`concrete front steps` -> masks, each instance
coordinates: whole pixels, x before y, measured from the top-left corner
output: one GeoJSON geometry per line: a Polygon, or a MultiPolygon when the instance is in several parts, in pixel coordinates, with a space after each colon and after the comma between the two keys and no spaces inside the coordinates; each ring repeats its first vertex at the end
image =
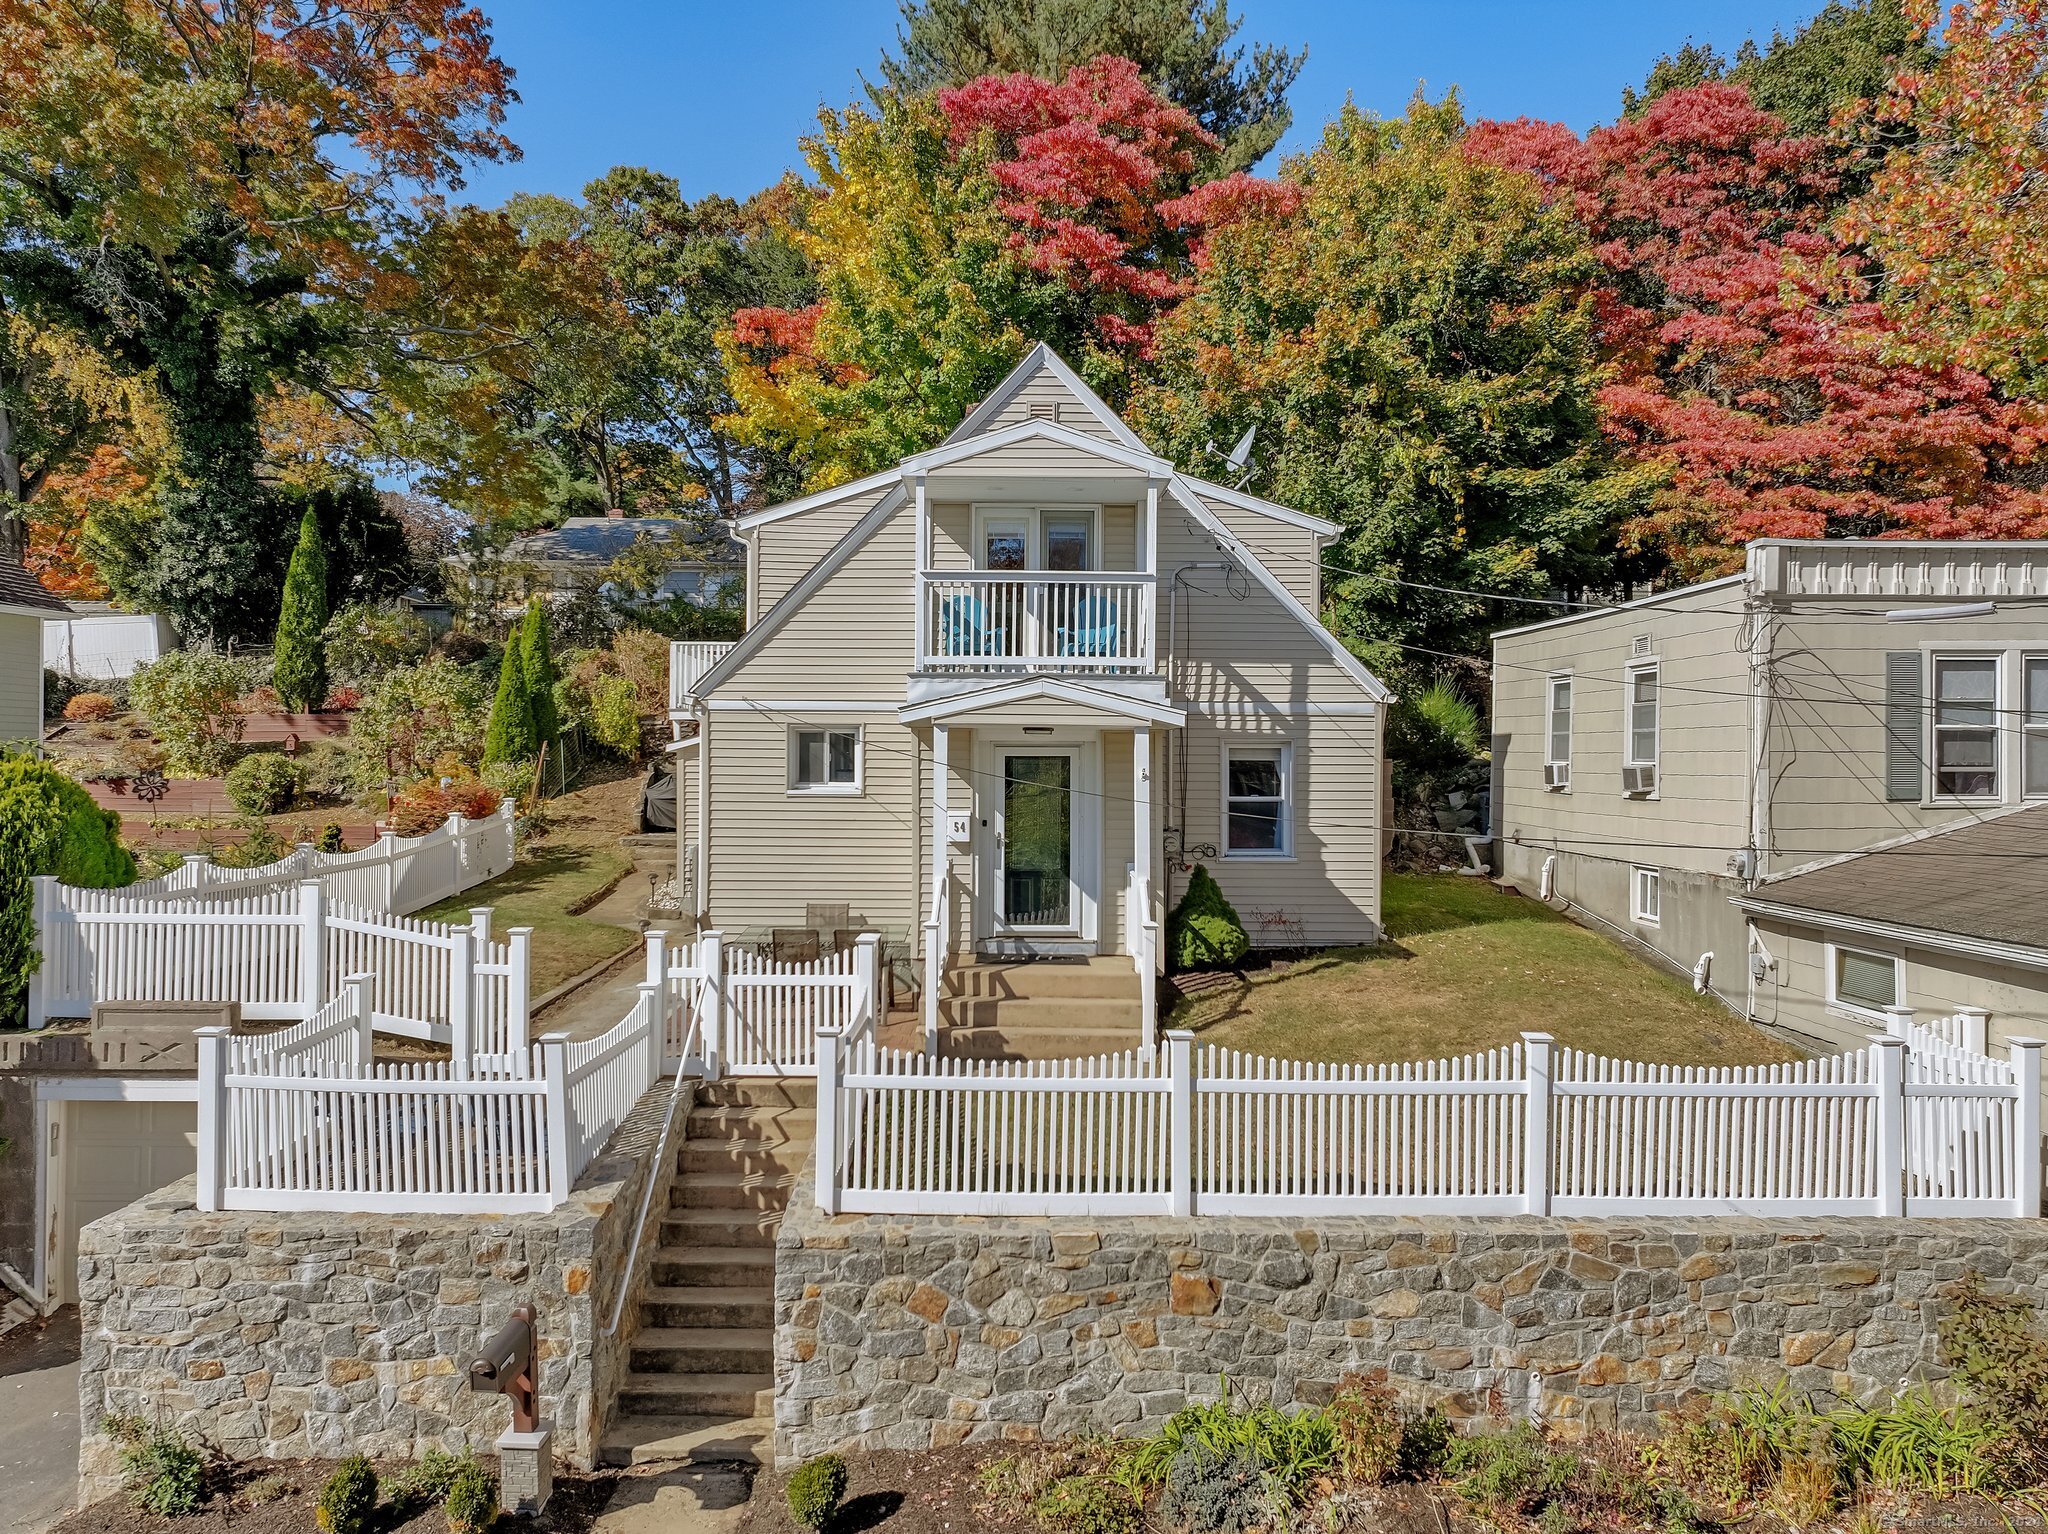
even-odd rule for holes
{"type": "Polygon", "coordinates": [[[1011,960],[988,958],[956,963],[946,969],[940,999],[942,1053],[959,1058],[1029,1060],[1123,1052],[1139,1045],[1142,1033],[1140,982],[1129,956],[1110,955],[1071,959],[1011,960]]]}
{"type": "Polygon", "coordinates": [[[599,1448],[601,1464],[769,1462],[772,1444],[774,1240],[793,1180],[810,1153],[815,1131],[815,1084],[807,1080],[730,1079],[700,1086],[675,1158],[669,1200],[637,1305],[638,1322],[613,1423],[599,1448]]]}

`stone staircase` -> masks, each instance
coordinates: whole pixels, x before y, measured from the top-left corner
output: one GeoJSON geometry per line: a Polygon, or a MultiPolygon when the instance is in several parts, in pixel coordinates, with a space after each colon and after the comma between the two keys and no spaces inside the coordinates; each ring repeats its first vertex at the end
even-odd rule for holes
{"type": "Polygon", "coordinates": [[[1141,1039],[1141,988],[1130,958],[1112,955],[1070,959],[1013,960],[986,958],[952,964],[945,972],[940,1001],[943,1053],[954,1057],[986,1059],[1040,1059],[1119,1052],[1136,1047],[1141,1039]]]}
{"type": "Polygon", "coordinates": [[[733,1079],[699,1086],[680,1146],[647,1277],[637,1298],[638,1324],[612,1426],[600,1446],[600,1462],[613,1465],[665,1462],[768,1462],[772,1457],[774,1240],[792,1183],[811,1150],[815,1129],[815,1084],[809,1080],[733,1079]]]}

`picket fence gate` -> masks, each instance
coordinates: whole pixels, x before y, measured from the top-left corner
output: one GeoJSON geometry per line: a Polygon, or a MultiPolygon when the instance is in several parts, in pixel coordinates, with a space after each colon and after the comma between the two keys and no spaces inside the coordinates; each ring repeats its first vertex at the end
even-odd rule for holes
{"type": "Polygon", "coordinates": [[[817,1072],[817,1040],[822,1033],[842,1032],[881,1009],[878,934],[863,934],[846,950],[811,961],[780,961],[726,944],[722,932],[708,929],[690,944],[671,949],[663,931],[647,933],[647,980],[666,986],[672,1009],[687,1005],[694,1034],[676,1033],[668,1053],[669,1066],[714,1079],[724,1074],[743,1076],[811,1076],[817,1072]]]}
{"type": "Polygon", "coordinates": [[[1165,1050],[1056,1061],[957,1061],[879,1046],[866,1027],[818,1036],[819,1107],[815,1199],[829,1213],[1285,1215],[1396,1213],[1610,1215],[2039,1215],[2041,1207],[2041,1041],[2012,1039],[2005,1062],[1972,1053],[1926,1030],[1821,1059],[1750,1067],[1661,1066],[1558,1049],[1549,1034],[1526,1033],[1517,1044],[1452,1059],[1369,1066],[1268,1059],[1165,1034],[1165,1050]]]}

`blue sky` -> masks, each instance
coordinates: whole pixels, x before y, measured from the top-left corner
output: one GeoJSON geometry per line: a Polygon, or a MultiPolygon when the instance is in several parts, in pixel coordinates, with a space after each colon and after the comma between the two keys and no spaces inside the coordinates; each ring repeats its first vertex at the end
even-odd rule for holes
{"type": "MultiPolygon", "coordinates": [[[[489,206],[520,190],[570,194],[614,164],[643,164],[675,174],[691,198],[713,191],[743,197],[797,164],[796,143],[822,104],[844,105],[896,32],[896,0],[482,0],[522,97],[507,126],[526,154],[523,162],[478,168],[467,195],[489,206]]],[[[1455,83],[1474,115],[1553,117],[1580,129],[1614,117],[1622,84],[1640,81],[1652,59],[1693,37],[1732,52],[1745,36],[1791,29],[1820,6],[1818,0],[1650,0],[1407,0],[1236,0],[1248,37],[1310,48],[1309,61],[1292,95],[1296,121],[1282,151],[1304,147],[1350,93],[1368,110],[1396,114],[1420,81],[1434,94],[1455,83]]]]}

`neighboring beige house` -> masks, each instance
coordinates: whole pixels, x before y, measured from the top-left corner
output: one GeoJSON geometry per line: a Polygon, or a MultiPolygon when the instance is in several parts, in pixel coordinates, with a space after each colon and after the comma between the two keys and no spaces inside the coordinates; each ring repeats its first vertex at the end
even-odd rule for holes
{"type": "Polygon", "coordinates": [[[66,618],[72,610],[17,562],[0,557],[0,744],[37,746],[41,739],[43,719],[43,623],[46,618],[66,618]]]}
{"type": "MultiPolygon", "coordinates": [[[[559,526],[513,538],[502,551],[500,563],[530,572],[536,587],[553,592],[572,592],[583,582],[602,577],[607,567],[644,537],[674,552],[656,597],[681,597],[704,606],[712,604],[741,570],[742,552],[731,538],[729,524],[716,518],[635,517],[616,510],[604,516],[567,517],[559,526]]],[[[472,554],[450,555],[445,563],[458,581],[473,582],[484,578],[472,554]]]]}
{"type": "Polygon", "coordinates": [[[1197,862],[1212,870],[1258,944],[1277,947],[1369,942],[1379,933],[1380,758],[1386,690],[1318,621],[1320,555],[1334,524],[1185,476],[1150,451],[1048,348],[1038,346],[942,445],[879,474],[739,519],[747,559],[748,633],[733,646],[678,645],[671,683],[679,740],[679,839],[696,912],[728,933],[805,925],[812,906],[845,906],[850,922],[880,929],[920,972],[977,958],[1094,957],[1102,970],[1156,970],[1159,927],[1197,862]]]}
{"type": "MultiPolygon", "coordinates": [[[[1638,945],[1745,1015],[1831,1045],[1862,1039],[1892,1004],[1927,1009],[1989,1008],[1994,1038],[2048,1027],[2048,955],[1977,952],[1969,914],[1909,893],[1914,879],[1967,853],[1980,858],[2001,816],[2019,846],[2035,819],[2025,806],[2048,803],[2048,543],[1762,540],[1750,545],[1743,573],[1626,604],[1505,631],[1494,636],[1494,830],[1503,877],[1638,945]],[[1927,838],[1924,861],[1858,854],[1927,838]],[[1850,907],[1841,892],[1859,884],[1869,897],[1850,907]]],[[[2004,879],[2008,866],[1979,862],[1987,877],[2004,879]]]]}

